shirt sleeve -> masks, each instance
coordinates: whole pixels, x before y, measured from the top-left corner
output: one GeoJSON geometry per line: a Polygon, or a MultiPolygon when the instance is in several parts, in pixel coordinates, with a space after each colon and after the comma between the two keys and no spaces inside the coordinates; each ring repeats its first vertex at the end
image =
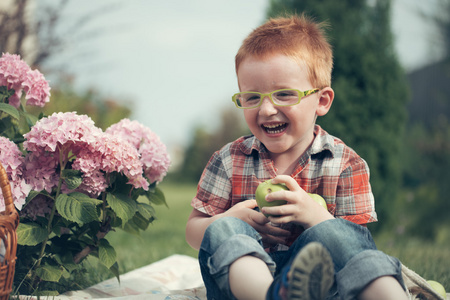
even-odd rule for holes
{"type": "Polygon", "coordinates": [[[223,159],[219,151],[214,153],[204,170],[199,182],[196,196],[192,199],[191,204],[193,208],[211,216],[221,213],[230,208],[231,204],[230,196],[231,192],[231,181],[229,176],[223,159]]]}
{"type": "Polygon", "coordinates": [[[368,164],[359,156],[350,160],[347,167],[344,170],[339,177],[336,196],[336,204],[335,217],[342,218],[361,225],[377,221],[377,216],[375,211],[374,196],[373,196],[369,180],[370,177],[368,164]]]}

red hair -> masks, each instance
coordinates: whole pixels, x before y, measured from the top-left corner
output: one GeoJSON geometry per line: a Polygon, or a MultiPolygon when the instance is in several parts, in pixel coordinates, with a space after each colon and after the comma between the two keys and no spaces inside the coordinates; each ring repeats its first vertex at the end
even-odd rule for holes
{"type": "Polygon", "coordinates": [[[271,19],[253,31],[249,35],[243,42],[235,58],[235,67],[237,72],[242,61],[249,56],[257,57],[263,59],[274,54],[283,54],[292,58],[300,64],[306,64],[311,82],[316,88],[322,88],[331,85],[331,73],[333,65],[333,56],[331,47],[325,35],[326,23],[317,23],[303,15],[301,16],[295,16],[271,19]]]}

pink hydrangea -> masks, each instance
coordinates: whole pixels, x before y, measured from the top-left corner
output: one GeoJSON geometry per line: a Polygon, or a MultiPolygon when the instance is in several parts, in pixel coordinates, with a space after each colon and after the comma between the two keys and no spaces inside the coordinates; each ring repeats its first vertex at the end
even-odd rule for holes
{"type": "MultiPolygon", "coordinates": [[[[82,183],[76,190],[97,196],[109,187],[104,174],[118,172],[125,175],[134,188],[141,188],[148,190],[149,183],[143,176],[143,166],[137,149],[119,137],[108,134],[97,128],[89,117],[72,113],[56,113],[37,122],[25,136],[24,147],[29,152],[25,161],[27,171],[26,178],[35,190],[45,190],[49,192],[57,186],[59,179],[58,169],[64,164],[66,168],[70,167],[82,172],[82,183]]],[[[68,192],[67,186],[62,185],[62,192],[68,192]]]]}
{"type": "Polygon", "coordinates": [[[24,148],[29,152],[26,157],[25,164],[27,172],[25,176],[28,183],[31,184],[34,190],[45,190],[49,192],[58,185],[59,177],[58,169],[61,162],[65,165],[76,157],[83,150],[90,149],[95,142],[103,133],[101,129],[95,126],[93,121],[87,115],[78,115],[72,111],[65,113],[55,113],[48,117],[39,120],[24,137],[26,139],[23,144],[24,148]]]}
{"type": "Polygon", "coordinates": [[[64,113],[54,113],[50,116],[39,120],[24,137],[26,140],[24,143],[24,148],[29,151],[35,152],[42,151],[54,152],[58,153],[69,149],[75,155],[82,149],[95,142],[98,136],[102,135],[102,130],[94,125],[93,120],[86,115],[78,115],[74,112],[68,112],[64,113]]]}
{"type": "Polygon", "coordinates": [[[83,180],[82,183],[77,190],[81,192],[85,193],[93,197],[98,197],[102,192],[106,191],[108,185],[106,180],[105,175],[102,171],[93,169],[89,172],[85,173],[84,172],[82,176],[83,180]]]}
{"type": "Polygon", "coordinates": [[[19,55],[4,53],[0,59],[0,86],[5,86],[9,89],[14,89],[15,93],[8,99],[9,104],[17,108],[20,106],[20,100],[23,89],[26,93],[27,105],[44,106],[46,102],[49,102],[50,92],[50,88],[48,83],[42,74],[37,70],[32,71],[30,67],[22,60],[21,60],[19,55]]]}
{"type": "Polygon", "coordinates": [[[118,136],[132,144],[138,151],[140,155],[140,159],[144,166],[144,173],[150,183],[162,181],[166,174],[170,165],[170,159],[165,146],[157,135],[148,128],[136,121],[131,121],[128,119],[124,119],[119,122],[109,127],[105,132],[118,136]]]}
{"type": "Polygon", "coordinates": [[[26,104],[29,105],[43,107],[46,103],[50,101],[49,96],[50,98],[50,88],[48,83],[45,79],[42,73],[41,74],[38,70],[35,70],[27,72],[26,77],[22,85],[23,89],[26,93],[25,98],[27,100],[26,104]]]}
{"type": "Polygon", "coordinates": [[[149,183],[143,176],[143,166],[139,159],[139,154],[136,149],[129,142],[124,142],[121,138],[105,133],[96,140],[92,148],[81,151],[72,166],[75,169],[82,171],[83,175],[83,184],[80,188],[85,190],[90,194],[99,194],[104,191],[107,187],[104,177],[100,176],[99,171],[106,173],[118,172],[124,174],[128,179],[130,184],[135,188],[141,188],[148,190],[149,183]]]}
{"type": "Polygon", "coordinates": [[[42,191],[44,190],[50,193],[54,187],[58,187],[59,177],[60,179],[59,173],[57,169],[59,165],[59,156],[54,153],[47,152],[43,151],[37,151],[33,152],[30,152],[26,155],[24,165],[26,171],[24,175],[26,182],[30,184],[33,190],[38,191],[42,191]]]}
{"type": "MultiPolygon", "coordinates": [[[[23,173],[23,157],[21,152],[17,145],[8,139],[0,136],[0,161],[5,169],[9,179],[14,202],[15,206],[20,210],[24,204],[27,196],[31,189],[31,186],[26,183],[22,177],[23,173]]],[[[3,195],[0,192],[0,211],[3,211],[5,208],[3,195]]]]}

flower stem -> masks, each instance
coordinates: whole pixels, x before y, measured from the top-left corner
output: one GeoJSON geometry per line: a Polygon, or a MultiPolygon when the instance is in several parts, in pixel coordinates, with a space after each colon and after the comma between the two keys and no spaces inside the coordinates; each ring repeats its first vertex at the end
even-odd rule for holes
{"type": "MultiPolygon", "coordinates": [[[[51,234],[52,230],[52,224],[54,216],[56,212],[56,201],[61,192],[62,183],[63,179],[63,171],[65,167],[66,163],[64,158],[65,156],[63,152],[64,151],[60,151],[60,175],[56,192],[55,198],[50,215],[48,219],[47,231],[47,235],[45,239],[42,243],[41,249],[37,261],[35,268],[38,268],[44,255],[46,246],[51,234]]],[[[35,283],[36,277],[36,273],[33,273],[32,279],[31,282],[34,288],[36,288],[35,283]]]]}
{"type": "Polygon", "coordinates": [[[107,212],[106,205],[107,207],[106,196],[106,192],[102,192],[102,211],[103,215],[102,222],[103,225],[106,221],[107,215],[106,210],[107,212]]]}

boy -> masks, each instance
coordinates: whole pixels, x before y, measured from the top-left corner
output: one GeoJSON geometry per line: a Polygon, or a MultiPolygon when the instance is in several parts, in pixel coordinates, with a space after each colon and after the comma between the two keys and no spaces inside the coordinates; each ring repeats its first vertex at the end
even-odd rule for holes
{"type": "Polygon", "coordinates": [[[199,250],[199,260],[208,299],[298,299],[407,299],[401,276],[401,263],[377,250],[365,225],[376,220],[367,163],[340,140],[329,135],[315,123],[317,116],[323,116],[329,111],[335,95],[331,87],[332,54],[331,47],[324,36],[323,27],[302,16],[272,19],[252,32],[244,41],[236,56],[236,70],[240,92],[233,96],[234,104],[243,111],[246,122],[253,135],[241,138],[227,145],[213,155],[202,175],[196,196],[192,201],[193,210],[186,226],[186,239],[192,247],[199,250]],[[265,207],[258,213],[254,196],[257,185],[269,178],[273,184],[284,183],[290,190],[274,192],[266,196],[267,201],[286,200],[287,204],[275,207],[265,207]],[[307,194],[316,192],[325,198],[329,211],[325,210],[307,194]]]}

